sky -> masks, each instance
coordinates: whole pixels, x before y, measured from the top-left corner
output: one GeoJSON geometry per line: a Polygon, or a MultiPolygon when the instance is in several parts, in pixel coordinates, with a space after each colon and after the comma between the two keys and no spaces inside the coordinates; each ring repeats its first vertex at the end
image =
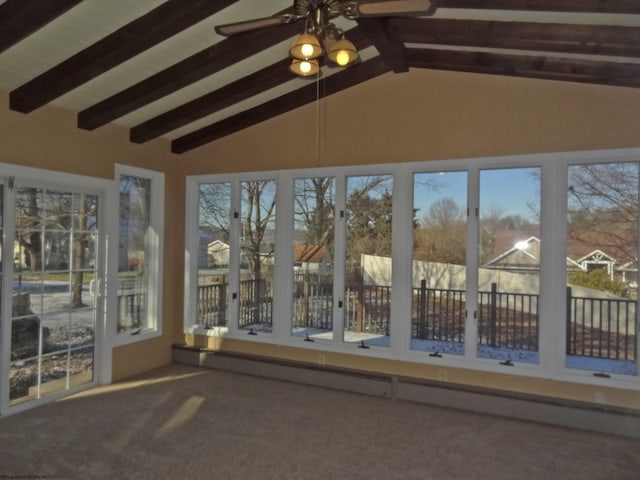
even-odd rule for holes
{"type": "MultiPolygon", "coordinates": [[[[496,207],[500,209],[504,215],[521,215],[535,221],[529,205],[535,202],[539,205],[539,192],[538,181],[531,175],[537,168],[514,168],[512,169],[503,169],[481,170],[480,175],[480,205],[481,215],[489,209],[496,207]]],[[[461,207],[466,208],[467,200],[467,174],[465,171],[451,172],[416,174],[416,182],[424,182],[431,185],[438,184],[437,191],[426,186],[414,188],[415,195],[414,202],[415,207],[420,209],[419,218],[426,214],[431,204],[442,198],[448,197],[453,198],[461,207]]]]}

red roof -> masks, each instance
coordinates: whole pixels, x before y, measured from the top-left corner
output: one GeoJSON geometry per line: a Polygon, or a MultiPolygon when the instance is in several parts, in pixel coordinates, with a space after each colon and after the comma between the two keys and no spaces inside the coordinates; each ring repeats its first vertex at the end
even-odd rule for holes
{"type": "Polygon", "coordinates": [[[296,244],[294,247],[294,261],[297,262],[318,263],[322,262],[326,254],[326,247],[318,245],[296,244]]]}

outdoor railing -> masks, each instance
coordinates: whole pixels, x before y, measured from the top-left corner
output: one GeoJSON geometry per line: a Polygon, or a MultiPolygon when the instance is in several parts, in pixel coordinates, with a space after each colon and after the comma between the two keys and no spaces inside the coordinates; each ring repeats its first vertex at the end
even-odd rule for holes
{"type": "Polygon", "coordinates": [[[498,292],[496,283],[492,283],[490,292],[479,292],[478,304],[478,344],[494,347],[505,347],[513,349],[538,351],[538,295],[520,293],[498,292]]]}
{"type": "Polygon", "coordinates": [[[426,288],[426,280],[422,280],[420,289],[413,289],[413,303],[412,312],[414,312],[412,323],[412,338],[424,340],[431,340],[457,342],[464,343],[464,327],[466,319],[466,294],[465,290],[441,289],[426,288]]]}
{"type": "Polygon", "coordinates": [[[572,355],[602,358],[636,360],[636,302],[632,300],[620,299],[607,299],[572,296],[572,288],[567,286],[567,331],[566,348],[567,354],[572,355]]]}
{"type": "Polygon", "coordinates": [[[143,324],[143,317],[145,314],[145,309],[147,294],[142,288],[139,279],[129,279],[125,280],[120,280],[118,286],[117,298],[119,317],[122,324],[127,324],[132,328],[140,328],[143,324]]]}
{"type": "MultiPolygon", "coordinates": [[[[251,325],[271,325],[273,312],[272,285],[263,279],[241,280],[239,295],[238,327],[242,328],[251,325]]],[[[207,327],[226,326],[228,313],[228,283],[223,283],[199,285],[197,295],[197,310],[199,323],[207,327]]]]}
{"type": "MultiPolygon", "coordinates": [[[[622,299],[609,299],[574,297],[568,287],[567,300],[566,354],[572,355],[631,360],[636,359],[635,301],[622,299]]],[[[539,324],[538,319],[538,295],[498,291],[496,284],[492,284],[491,291],[478,291],[478,345],[533,351],[538,351],[539,324]]],[[[414,288],[412,296],[412,339],[463,342],[466,318],[466,294],[464,290],[426,288],[426,282],[422,282],[420,288],[414,288]]],[[[344,299],[344,324],[347,331],[384,335],[390,335],[390,303],[391,287],[353,284],[347,287],[344,299]]],[[[295,281],[293,296],[293,327],[329,330],[333,329],[333,284],[316,278],[315,281],[295,281]]],[[[273,309],[271,286],[264,281],[249,280],[240,282],[239,327],[255,324],[271,324],[273,309]]],[[[227,284],[218,283],[198,286],[198,321],[207,326],[227,325],[227,284]]]]}

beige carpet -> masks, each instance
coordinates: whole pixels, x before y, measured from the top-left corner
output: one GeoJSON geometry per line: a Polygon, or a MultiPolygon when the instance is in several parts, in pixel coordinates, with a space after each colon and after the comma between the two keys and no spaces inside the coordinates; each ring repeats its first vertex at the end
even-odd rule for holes
{"type": "Polygon", "coordinates": [[[175,365],[155,371],[131,381],[92,390],[58,402],[0,419],[0,478],[95,479],[440,479],[526,479],[619,480],[640,478],[640,441],[376,398],[210,370],[175,365]]]}

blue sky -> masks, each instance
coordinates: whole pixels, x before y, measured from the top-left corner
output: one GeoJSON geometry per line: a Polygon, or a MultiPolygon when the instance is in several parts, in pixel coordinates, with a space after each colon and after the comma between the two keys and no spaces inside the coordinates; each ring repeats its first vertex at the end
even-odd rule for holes
{"type": "MultiPolygon", "coordinates": [[[[536,168],[515,168],[509,169],[482,170],[480,176],[480,204],[481,214],[486,210],[497,206],[504,215],[520,215],[534,219],[529,204],[535,201],[539,206],[539,189],[536,180],[531,174],[536,168]]],[[[461,207],[466,208],[467,182],[467,174],[464,170],[457,172],[451,172],[416,174],[416,182],[426,181],[429,185],[438,184],[437,190],[424,186],[414,188],[415,195],[414,204],[419,209],[418,218],[422,217],[426,213],[433,202],[445,197],[453,198],[461,207]]]]}

